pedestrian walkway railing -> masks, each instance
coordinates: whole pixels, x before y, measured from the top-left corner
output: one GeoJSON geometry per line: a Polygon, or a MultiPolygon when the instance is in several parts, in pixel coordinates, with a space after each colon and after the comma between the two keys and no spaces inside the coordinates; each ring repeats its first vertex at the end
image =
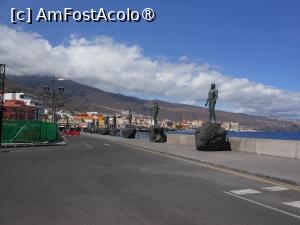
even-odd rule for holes
{"type": "Polygon", "coordinates": [[[48,141],[49,142],[53,142],[57,141],[59,137],[58,132],[58,128],[57,124],[47,122],[37,121],[25,121],[21,120],[23,121],[5,121],[3,122],[2,143],[29,143],[44,142],[48,141]]]}

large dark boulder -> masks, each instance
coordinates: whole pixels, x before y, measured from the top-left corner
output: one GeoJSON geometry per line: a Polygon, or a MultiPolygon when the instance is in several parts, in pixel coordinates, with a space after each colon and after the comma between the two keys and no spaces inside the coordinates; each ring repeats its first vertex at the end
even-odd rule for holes
{"type": "Polygon", "coordinates": [[[149,130],[149,138],[150,142],[156,142],[163,143],[167,141],[167,135],[165,134],[165,130],[164,128],[152,126],[149,130]]]}
{"type": "Polygon", "coordinates": [[[137,132],[135,128],[124,128],[122,131],[123,137],[129,139],[134,139],[135,137],[136,132],[137,132]]]}
{"type": "Polygon", "coordinates": [[[105,128],[100,128],[96,130],[96,133],[103,135],[109,135],[109,129],[105,128]]]}
{"type": "Polygon", "coordinates": [[[119,132],[119,130],[117,129],[110,129],[109,132],[110,136],[118,136],[119,132]]]}
{"type": "Polygon", "coordinates": [[[202,151],[223,151],[230,150],[229,142],[227,141],[226,136],[226,131],[219,125],[221,124],[213,123],[209,123],[204,125],[200,128],[198,128],[195,134],[195,141],[196,149],[202,151]]]}

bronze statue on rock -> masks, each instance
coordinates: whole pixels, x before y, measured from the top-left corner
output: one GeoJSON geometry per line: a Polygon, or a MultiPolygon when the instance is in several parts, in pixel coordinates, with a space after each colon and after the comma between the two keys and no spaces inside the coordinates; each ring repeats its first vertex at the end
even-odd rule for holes
{"type": "Polygon", "coordinates": [[[198,128],[195,133],[195,142],[196,148],[197,150],[206,151],[219,151],[230,150],[230,144],[227,139],[226,137],[226,133],[225,129],[222,128],[219,123],[216,122],[216,118],[215,107],[218,97],[218,89],[217,91],[216,86],[213,82],[210,89],[208,93],[208,97],[205,106],[209,105],[209,123],[204,124],[203,126],[198,128]]]}
{"type": "Polygon", "coordinates": [[[154,126],[151,126],[149,132],[149,138],[150,142],[165,142],[167,141],[167,137],[165,133],[165,129],[159,126],[158,120],[158,116],[159,110],[160,109],[157,103],[158,102],[154,102],[152,107],[151,108],[151,121],[153,118],[154,124],[154,126]]]}
{"type": "Polygon", "coordinates": [[[211,88],[208,93],[208,97],[205,106],[209,105],[208,106],[209,110],[209,119],[210,123],[216,123],[216,118],[215,107],[218,97],[218,89],[217,91],[216,86],[213,82],[211,85],[211,88]]]}

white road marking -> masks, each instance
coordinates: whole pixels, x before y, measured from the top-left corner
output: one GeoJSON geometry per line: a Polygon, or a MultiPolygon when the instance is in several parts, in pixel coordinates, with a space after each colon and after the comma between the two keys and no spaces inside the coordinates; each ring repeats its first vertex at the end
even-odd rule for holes
{"type": "Polygon", "coordinates": [[[111,144],[105,143],[104,144],[105,146],[109,146],[111,144]]]}
{"type": "Polygon", "coordinates": [[[253,189],[242,189],[240,190],[235,190],[229,191],[232,193],[238,195],[254,194],[262,193],[261,192],[253,189]]]}
{"type": "MultiPolygon", "coordinates": [[[[222,168],[216,165],[214,165],[208,164],[199,160],[183,158],[177,155],[169,153],[167,153],[155,150],[145,147],[137,146],[130,144],[122,142],[121,139],[114,139],[118,144],[123,145],[132,149],[139,150],[162,156],[163,157],[179,160],[192,164],[203,167],[212,169],[218,171],[235,175],[253,180],[267,184],[278,185],[285,187],[287,187],[291,190],[296,190],[294,191],[300,192],[300,188],[298,186],[292,185],[285,183],[260,177],[255,175],[251,175],[240,172],[234,171],[232,169],[228,169],[222,168]]],[[[92,134],[84,133],[82,135],[97,139],[104,139],[104,137],[100,136],[96,136],[92,134]]]]}
{"type": "Polygon", "coordinates": [[[300,201],[296,201],[292,202],[287,202],[283,203],[283,204],[291,206],[298,208],[300,208],[300,201]]]}
{"type": "Polygon", "coordinates": [[[273,192],[282,191],[290,190],[288,188],[279,186],[273,186],[269,187],[264,187],[261,189],[273,192]]]}
{"type": "Polygon", "coordinates": [[[286,215],[299,219],[300,219],[300,215],[297,215],[283,210],[279,209],[276,208],[259,202],[249,199],[246,198],[229,192],[224,192],[224,193],[240,199],[247,201],[252,203],[269,209],[274,211],[279,212],[286,215]]]}

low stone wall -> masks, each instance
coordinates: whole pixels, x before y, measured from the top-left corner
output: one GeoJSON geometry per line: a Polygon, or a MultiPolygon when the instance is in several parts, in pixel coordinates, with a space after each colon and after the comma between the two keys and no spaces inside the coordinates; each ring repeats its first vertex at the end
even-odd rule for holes
{"type": "Polygon", "coordinates": [[[195,147],[195,136],[193,135],[182,135],[172,134],[168,134],[167,137],[167,143],[177,144],[186,145],[194,145],[195,147]]]}
{"type": "MultiPolygon", "coordinates": [[[[232,151],[238,151],[247,152],[265,155],[275,156],[296,159],[300,159],[300,141],[286,140],[262,139],[248,138],[244,138],[230,137],[229,140],[231,147],[232,151]]],[[[167,143],[186,145],[195,145],[195,135],[175,135],[175,134],[168,135],[167,143]]]]}
{"type": "Polygon", "coordinates": [[[230,140],[231,148],[233,151],[237,151],[250,152],[265,155],[276,156],[295,159],[300,159],[300,141],[286,140],[265,139],[243,138],[232,137],[228,139],[230,140]]]}

